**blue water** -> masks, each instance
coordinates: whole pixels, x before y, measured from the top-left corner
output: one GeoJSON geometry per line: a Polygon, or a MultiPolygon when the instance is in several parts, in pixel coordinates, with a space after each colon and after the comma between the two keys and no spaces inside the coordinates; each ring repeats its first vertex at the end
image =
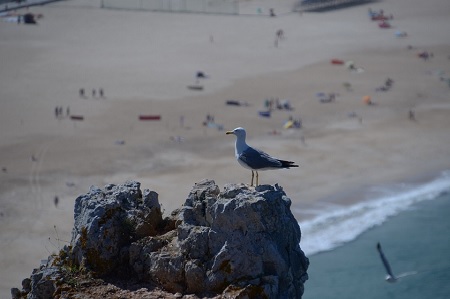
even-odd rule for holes
{"type": "Polygon", "coordinates": [[[424,185],[407,188],[395,195],[391,193],[383,197],[359,206],[352,211],[346,213],[342,211],[324,216],[320,220],[306,222],[306,232],[302,230],[302,238],[306,239],[306,254],[310,257],[309,279],[305,285],[304,299],[369,298],[450,299],[450,178],[448,172],[437,179],[424,185]],[[380,242],[395,274],[417,270],[417,274],[402,278],[395,284],[385,282],[385,271],[376,249],[376,242],[380,242]],[[337,236],[331,235],[338,230],[326,231],[329,225],[335,223],[340,228],[344,227],[350,231],[337,236]],[[333,242],[322,241],[320,247],[309,243],[318,238],[322,237],[333,236],[333,242]],[[308,231],[314,238],[307,239],[308,231]],[[354,239],[348,240],[351,235],[354,239]]]}

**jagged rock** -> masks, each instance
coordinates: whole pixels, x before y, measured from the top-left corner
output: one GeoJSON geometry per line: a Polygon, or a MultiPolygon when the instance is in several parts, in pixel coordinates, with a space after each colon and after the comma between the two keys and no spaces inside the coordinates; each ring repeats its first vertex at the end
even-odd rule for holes
{"type": "MultiPolygon", "coordinates": [[[[163,220],[157,193],[148,190],[140,191],[140,182],[127,182],[122,185],[108,185],[102,190],[92,187],[88,194],[78,197],[75,203],[75,220],[71,244],[63,249],[57,258],[50,258],[46,265],[32,275],[30,280],[25,282],[22,292],[17,289],[12,290],[12,297],[29,293],[27,298],[53,298],[50,293],[57,293],[63,289],[57,285],[65,283],[58,269],[69,265],[99,276],[112,275],[122,269],[140,281],[159,286],[172,293],[182,294],[199,294],[204,297],[215,296],[222,298],[301,298],[304,290],[304,283],[308,279],[307,270],[309,263],[299,246],[301,235],[300,229],[290,210],[291,202],[280,186],[262,185],[254,189],[244,185],[226,184],[222,193],[213,180],[205,180],[195,185],[181,208],[173,212],[170,217],[163,220]]],[[[194,295],[185,295],[190,298],[198,298],[194,295]]]]}
{"type": "Polygon", "coordinates": [[[17,288],[11,288],[11,293],[12,299],[20,299],[22,295],[22,292],[17,288]]]}
{"type": "Polygon", "coordinates": [[[28,278],[25,278],[22,282],[22,289],[27,293],[31,291],[31,286],[32,280],[28,278]]]}
{"type": "Polygon", "coordinates": [[[88,194],[78,197],[75,202],[74,225],[71,243],[73,247],[72,253],[77,264],[93,271],[99,275],[108,274],[118,266],[121,249],[130,244],[133,238],[157,234],[157,227],[162,220],[162,216],[157,193],[145,189],[143,197],[139,182],[127,182],[123,185],[107,185],[104,191],[93,187],[88,194]]]}
{"type": "Polygon", "coordinates": [[[225,185],[225,191],[221,193],[213,181],[207,180],[195,185],[177,216],[179,221],[176,238],[156,250],[135,243],[131,246],[140,247],[140,254],[131,260],[131,266],[144,278],[159,282],[171,292],[190,292],[209,291],[221,293],[231,284],[244,288],[250,285],[259,286],[251,291],[259,290],[260,294],[272,298],[301,298],[303,291],[303,285],[307,278],[308,261],[299,247],[301,233],[297,222],[290,211],[290,200],[279,186],[260,186],[254,191],[242,185],[225,185]]]}
{"type": "Polygon", "coordinates": [[[61,276],[60,268],[49,266],[45,266],[41,270],[35,269],[34,273],[31,276],[29,290],[23,289],[23,294],[28,294],[26,298],[29,299],[34,299],[53,298],[53,295],[57,287],[56,285],[61,276]]]}

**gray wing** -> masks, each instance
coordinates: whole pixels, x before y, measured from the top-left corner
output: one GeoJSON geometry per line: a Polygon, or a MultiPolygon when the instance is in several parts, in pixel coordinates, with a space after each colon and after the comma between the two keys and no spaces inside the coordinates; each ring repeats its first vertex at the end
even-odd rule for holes
{"type": "Polygon", "coordinates": [[[387,272],[391,277],[395,277],[393,273],[392,272],[391,268],[388,261],[385,256],[382,250],[380,243],[377,243],[377,249],[379,253],[384,266],[387,272]]]}
{"type": "Polygon", "coordinates": [[[400,278],[412,275],[418,274],[418,272],[416,271],[409,271],[411,272],[406,272],[396,276],[396,278],[400,278]]]}
{"type": "Polygon", "coordinates": [[[272,157],[266,153],[260,150],[254,149],[249,146],[238,158],[245,163],[251,168],[256,170],[260,169],[269,168],[278,168],[282,167],[282,163],[279,160],[272,157]]]}

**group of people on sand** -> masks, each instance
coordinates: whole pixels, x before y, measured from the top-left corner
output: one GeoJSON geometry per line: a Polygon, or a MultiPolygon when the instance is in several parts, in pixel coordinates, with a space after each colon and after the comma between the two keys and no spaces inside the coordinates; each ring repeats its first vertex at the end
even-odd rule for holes
{"type": "MultiPolygon", "coordinates": [[[[97,89],[93,88],[91,93],[93,98],[96,98],[98,94],[98,97],[103,98],[105,97],[105,94],[103,88],[99,88],[97,94],[97,89]]],[[[87,98],[86,92],[84,88],[80,88],[79,90],[79,94],[80,98],[87,98]]]]}
{"type": "Polygon", "coordinates": [[[329,94],[323,93],[322,92],[317,94],[320,103],[330,103],[335,101],[337,96],[339,96],[339,94],[334,92],[328,93],[329,94]]]}
{"type": "Polygon", "coordinates": [[[385,14],[383,9],[377,10],[379,11],[375,11],[370,8],[368,8],[368,14],[372,21],[383,20],[390,20],[394,19],[393,14],[387,15],[385,14]]]}
{"type": "Polygon", "coordinates": [[[394,80],[388,77],[385,81],[384,85],[381,86],[376,88],[376,91],[387,91],[391,89],[393,85],[394,81],[394,80]]]}
{"type": "Polygon", "coordinates": [[[61,106],[56,106],[54,110],[55,118],[60,119],[64,117],[64,116],[68,117],[70,114],[70,108],[68,105],[66,109],[66,114],[64,115],[63,111],[63,107],[61,106]]]}
{"type": "Polygon", "coordinates": [[[211,128],[214,128],[220,131],[222,131],[224,128],[225,127],[221,124],[216,123],[215,120],[214,116],[210,114],[207,114],[205,119],[202,124],[203,124],[203,126],[211,128]]]}
{"type": "Polygon", "coordinates": [[[283,128],[287,129],[291,129],[292,128],[298,129],[302,128],[302,120],[301,118],[295,119],[294,120],[293,116],[289,116],[288,120],[284,123],[283,128]]]}
{"type": "Polygon", "coordinates": [[[381,28],[391,28],[390,22],[388,21],[393,19],[393,14],[387,15],[386,16],[383,9],[378,10],[380,11],[375,11],[370,8],[368,10],[368,14],[371,20],[374,21],[378,21],[378,26],[381,28]]]}
{"type": "MultiPolygon", "coordinates": [[[[418,49],[420,50],[417,53],[417,57],[425,61],[427,61],[433,58],[434,58],[434,53],[427,50],[423,50],[418,49]]],[[[407,48],[409,50],[417,50],[417,48],[411,45],[408,45],[407,48]]],[[[450,57],[449,58],[450,60],[450,57]]]]}
{"type": "Polygon", "coordinates": [[[266,98],[264,101],[264,107],[269,111],[276,110],[274,109],[283,110],[293,110],[293,108],[291,105],[290,101],[287,99],[280,100],[279,98],[266,98]]]}
{"type": "MultiPolygon", "coordinates": [[[[394,82],[394,80],[388,77],[385,81],[384,84],[385,85],[380,86],[375,89],[376,92],[386,92],[390,90],[393,86],[394,82]]],[[[375,104],[372,99],[372,97],[368,95],[364,96],[363,95],[362,99],[364,103],[370,106],[375,105],[375,104]]]]}
{"type": "Polygon", "coordinates": [[[434,55],[432,52],[430,52],[426,51],[422,51],[417,54],[419,58],[424,59],[422,60],[427,61],[435,56],[434,55]]]}

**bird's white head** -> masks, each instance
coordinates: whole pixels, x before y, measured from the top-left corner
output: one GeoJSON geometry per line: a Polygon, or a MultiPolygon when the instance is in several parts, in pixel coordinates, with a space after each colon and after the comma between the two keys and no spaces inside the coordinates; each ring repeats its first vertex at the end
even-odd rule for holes
{"type": "Polygon", "coordinates": [[[246,135],[246,132],[244,128],[240,127],[239,127],[237,128],[236,128],[232,131],[227,131],[226,134],[232,134],[236,135],[238,139],[245,139],[246,135]]]}

